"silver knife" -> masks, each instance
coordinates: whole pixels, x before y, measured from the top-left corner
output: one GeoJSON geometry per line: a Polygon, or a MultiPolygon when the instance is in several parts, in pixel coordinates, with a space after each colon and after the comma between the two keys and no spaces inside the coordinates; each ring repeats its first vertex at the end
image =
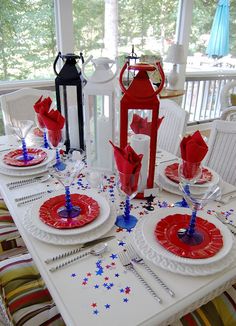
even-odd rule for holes
{"type": "Polygon", "coordinates": [[[55,261],[62,259],[75,254],[81,251],[82,250],[89,248],[99,243],[104,242],[110,241],[116,237],[114,236],[108,236],[106,237],[100,238],[86,243],[84,244],[79,248],[74,249],[55,256],[51,258],[46,259],[45,262],[47,264],[48,264],[55,261]]]}

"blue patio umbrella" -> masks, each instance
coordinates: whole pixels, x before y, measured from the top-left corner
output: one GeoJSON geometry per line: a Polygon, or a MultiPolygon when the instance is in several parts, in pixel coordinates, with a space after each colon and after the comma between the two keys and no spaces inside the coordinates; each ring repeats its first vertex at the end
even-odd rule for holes
{"type": "Polygon", "coordinates": [[[229,52],[229,0],[219,0],[213,22],[209,41],[206,52],[208,56],[210,56],[214,58],[220,58],[227,55],[229,52]]]}

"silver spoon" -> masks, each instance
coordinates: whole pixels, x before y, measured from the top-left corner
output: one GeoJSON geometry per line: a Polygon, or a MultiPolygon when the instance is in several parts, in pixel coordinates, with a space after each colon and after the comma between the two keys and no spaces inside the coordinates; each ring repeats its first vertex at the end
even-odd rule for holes
{"type": "Polygon", "coordinates": [[[75,262],[80,259],[90,255],[98,256],[102,254],[107,251],[108,247],[108,244],[106,243],[99,243],[90,249],[90,250],[83,253],[77,256],[62,263],[56,266],[49,269],[50,272],[54,272],[71,264],[75,262]]]}

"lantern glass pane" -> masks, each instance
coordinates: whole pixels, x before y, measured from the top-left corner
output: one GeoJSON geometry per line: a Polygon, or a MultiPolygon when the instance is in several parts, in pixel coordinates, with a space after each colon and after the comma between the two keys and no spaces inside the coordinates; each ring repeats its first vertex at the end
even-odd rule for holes
{"type": "Polygon", "coordinates": [[[90,152],[89,154],[91,167],[106,170],[110,170],[111,166],[112,158],[109,156],[111,152],[111,146],[108,140],[112,140],[112,122],[110,118],[110,97],[107,95],[89,95],[88,98],[89,120],[90,136],[90,152]]]}
{"type": "Polygon", "coordinates": [[[147,134],[147,132],[151,130],[152,112],[152,110],[144,109],[129,109],[128,114],[128,142],[130,142],[130,137],[134,134],[147,134]]]}

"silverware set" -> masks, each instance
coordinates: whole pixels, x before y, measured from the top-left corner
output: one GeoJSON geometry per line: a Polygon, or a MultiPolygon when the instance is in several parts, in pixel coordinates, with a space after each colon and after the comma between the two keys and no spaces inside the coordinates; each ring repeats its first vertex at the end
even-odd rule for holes
{"type": "Polygon", "coordinates": [[[123,266],[129,271],[131,271],[140,282],[153,297],[156,300],[160,303],[162,302],[161,298],[158,295],[153,289],[146,281],[136,268],[136,267],[130,259],[127,253],[123,251],[118,254],[120,260],[123,266]]]}
{"type": "Polygon", "coordinates": [[[45,260],[45,264],[49,264],[67,257],[71,256],[80,252],[83,251],[83,253],[72,258],[59,264],[54,267],[52,267],[48,270],[51,272],[54,272],[67,266],[81,259],[90,255],[96,255],[94,256],[100,255],[106,251],[108,247],[107,242],[110,241],[116,237],[114,236],[108,236],[102,238],[96,239],[92,241],[88,242],[77,248],[52,257],[45,260]]]}
{"type": "Polygon", "coordinates": [[[157,282],[165,289],[170,296],[174,297],[175,295],[173,291],[163,282],[157,274],[153,272],[153,271],[145,262],[142,257],[139,256],[131,244],[129,244],[126,248],[128,254],[132,262],[142,265],[150,275],[152,275],[157,282]]]}
{"type": "Polygon", "coordinates": [[[20,207],[37,200],[40,199],[47,194],[53,191],[48,190],[46,191],[44,191],[29,195],[21,197],[15,199],[15,203],[16,202],[18,207],[20,207]]]}
{"type": "Polygon", "coordinates": [[[47,181],[50,177],[49,175],[44,175],[40,176],[37,176],[32,178],[20,180],[11,182],[6,185],[7,186],[9,190],[17,189],[21,187],[33,184],[39,182],[43,182],[47,181]]]}

